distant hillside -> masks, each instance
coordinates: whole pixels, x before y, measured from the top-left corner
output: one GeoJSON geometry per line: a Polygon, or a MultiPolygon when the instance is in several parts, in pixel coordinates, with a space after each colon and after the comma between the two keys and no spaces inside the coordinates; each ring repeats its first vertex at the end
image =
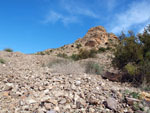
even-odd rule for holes
{"type": "Polygon", "coordinates": [[[65,45],[62,47],[54,49],[49,49],[42,52],[38,52],[37,54],[41,54],[56,55],[60,53],[64,53],[70,56],[73,54],[74,54],[78,53],[80,49],[94,49],[92,48],[99,49],[101,47],[107,48],[108,47],[112,47],[116,44],[118,43],[118,39],[116,35],[112,33],[107,33],[107,32],[104,27],[100,26],[96,26],[98,27],[94,27],[90,29],[89,29],[85,36],[82,38],[77,39],[74,43],[67,45],[65,45]]]}

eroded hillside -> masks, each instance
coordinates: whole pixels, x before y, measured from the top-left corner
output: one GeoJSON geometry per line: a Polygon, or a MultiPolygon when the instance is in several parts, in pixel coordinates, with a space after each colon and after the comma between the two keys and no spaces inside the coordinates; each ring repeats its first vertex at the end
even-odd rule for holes
{"type": "Polygon", "coordinates": [[[97,27],[91,28],[88,32],[83,38],[79,39],[74,43],[60,48],[47,50],[41,53],[29,55],[17,52],[12,52],[0,51],[0,113],[136,113],[150,113],[150,96],[149,92],[142,91],[140,88],[134,88],[131,84],[127,83],[116,82],[116,79],[112,74],[111,78],[114,82],[108,80],[110,79],[103,79],[105,72],[113,72],[118,71],[113,68],[111,63],[113,55],[112,51],[115,46],[114,45],[118,43],[118,39],[115,35],[111,33],[107,33],[103,27],[99,26],[97,27]],[[92,50],[93,48],[101,52],[97,52],[95,57],[88,58],[75,61],[67,57],[79,53],[80,49],[92,50]],[[66,58],[57,57],[59,53],[63,54],[64,52],[67,56],[66,58]]]}
{"type": "Polygon", "coordinates": [[[50,61],[54,61],[55,57],[50,56],[46,55],[45,56],[35,55],[27,55],[20,53],[16,53],[0,52],[0,57],[6,60],[5,64],[0,64],[0,102],[1,100],[0,109],[1,113],[7,113],[5,112],[16,113],[53,113],[57,112],[62,113],[62,112],[71,113],[79,112],[86,113],[100,113],[113,112],[117,111],[118,113],[129,112],[133,112],[130,106],[123,101],[123,95],[124,91],[137,92],[141,90],[134,88],[127,84],[123,84],[109,81],[102,79],[100,75],[87,74],[83,72],[79,74],[75,73],[66,74],[55,72],[53,68],[49,68],[43,65],[50,61]]]}

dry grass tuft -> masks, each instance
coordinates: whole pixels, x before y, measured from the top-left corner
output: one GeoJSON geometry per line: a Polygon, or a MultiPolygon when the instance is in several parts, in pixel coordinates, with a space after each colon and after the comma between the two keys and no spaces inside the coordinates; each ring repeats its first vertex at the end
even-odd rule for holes
{"type": "Polygon", "coordinates": [[[56,59],[55,59],[51,61],[49,61],[48,66],[48,67],[53,69],[54,72],[65,74],[80,74],[85,72],[85,70],[79,63],[68,59],[58,58],[56,59]]]}

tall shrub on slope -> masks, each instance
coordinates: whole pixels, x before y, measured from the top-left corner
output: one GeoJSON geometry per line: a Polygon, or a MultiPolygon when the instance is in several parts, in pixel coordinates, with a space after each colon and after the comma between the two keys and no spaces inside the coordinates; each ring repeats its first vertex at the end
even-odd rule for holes
{"type": "Polygon", "coordinates": [[[132,81],[139,83],[142,83],[146,81],[146,83],[150,83],[150,63],[150,26],[147,26],[143,33],[139,34],[136,36],[130,31],[128,36],[126,36],[123,32],[122,35],[120,37],[120,43],[116,48],[116,52],[115,50],[114,56],[115,56],[112,62],[114,66],[118,68],[124,72],[123,78],[132,81]]]}

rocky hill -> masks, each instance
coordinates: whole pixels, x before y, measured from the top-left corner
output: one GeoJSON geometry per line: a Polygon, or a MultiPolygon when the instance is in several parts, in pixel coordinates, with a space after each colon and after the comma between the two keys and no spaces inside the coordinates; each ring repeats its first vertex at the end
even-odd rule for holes
{"type": "Polygon", "coordinates": [[[71,52],[71,55],[75,51],[78,52],[77,44],[81,44],[80,47],[83,48],[95,48],[113,46],[118,40],[115,35],[107,33],[103,27],[100,26],[93,28],[92,27],[82,39],[78,39],[74,44],[67,45],[63,48],[59,48],[51,51],[50,55],[34,55],[36,54],[28,55],[17,52],[12,52],[0,51],[0,113],[137,113],[150,113],[150,93],[139,88],[134,87],[128,83],[114,82],[107,79],[103,79],[103,71],[115,71],[111,65],[111,61],[112,53],[108,51],[98,54],[96,58],[90,58],[77,61],[73,61],[69,59],[60,58],[56,56],[58,52],[63,52],[69,55],[70,54],[66,52],[71,52]],[[93,66],[100,69],[98,75],[96,70],[96,73],[91,73],[92,69],[89,64],[91,64],[94,62],[93,66]],[[72,53],[70,50],[74,50],[72,53]]]}
{"type": "Polygon", "coordinates": [[[83,46],[90,47],[98,47],[96,48],[101,47],[105,47],[109,44],[111,44],[111,45],[119,40],[118,39],[113,33],[107,33],[104,27],[100,26],[96,26],[98,27],[94,27],[89,30],[88,31],[86,35],[81,39],[78,39],[77,41],[78,43],[82,43],[83,46]]]}
{"type": "Polygon", "coordinates": [[[89,29],[85,36],[82,38],[80,38],[73,43],[68,45],[65,45],[62,47],[54,49],[49,49],[45,51],[36,53],[39,54],[41,54],[56,55],[60,53],[64,53],[70,56],[70,55],[78,53],[80,49],[90,49],[94,48],[97,49],[101,47],[107,48],[108,47],[112,47],[116,44],[118,43],[118,39],[117,36],[116,36],[112,33],[107,33],[107,32],[104,27],[100,26],[96,26],[98,27],[94,27],[90,29],[89,29]]]}

